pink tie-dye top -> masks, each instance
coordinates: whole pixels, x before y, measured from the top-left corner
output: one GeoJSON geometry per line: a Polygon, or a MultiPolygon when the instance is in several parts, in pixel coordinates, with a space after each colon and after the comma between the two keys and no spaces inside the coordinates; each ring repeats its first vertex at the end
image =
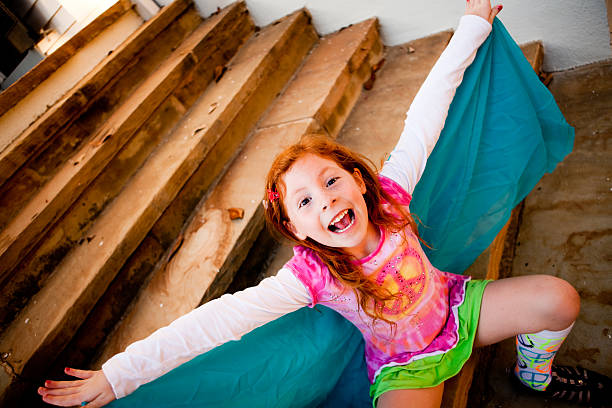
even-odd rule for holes
{"type": "MultiPolygon", "coordinates": [[[[469,277],[442,272],[432,266],[421,247],[420,242],[408,226],[402,233],[389,233],[382,228],[379,245],[373,253],[357,262],[363,270],[364,274],[381,286],[401,295],[398,299],[386,302],[383,308],[385,318],[396,323],[394,330],[386,321],[375,321],[360,310],[356,296],[351,288],[346,287],[333,277],[326,266],[313,250],[300,246],[294,248],[294,256],[286,265],[309,290],[312,300],[311,307],[318,303],[332,308],[353,323],[362,333],[366,342],[365,351],[369,379],[371,383],[384,366],[403,365],[420,358],[444,353],[454,347],[457,341],[457,308],[463,301],[465,291],[464,286],[469,277]]],[[[408,210],[411,197],[404,189],[391,179],[379,175],[382,188],[408,210]]]]}

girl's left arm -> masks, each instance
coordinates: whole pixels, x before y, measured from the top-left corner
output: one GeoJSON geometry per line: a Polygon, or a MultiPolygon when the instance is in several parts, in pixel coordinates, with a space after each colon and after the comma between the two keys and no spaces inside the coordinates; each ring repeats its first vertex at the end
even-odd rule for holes
{"type": "Polygon", "coordinates": [[[462,17],[458,27],[448,45],[439,58],[415,97],[406,115],[404,128],[397,144],[381,170],[381,174],[392,179],[397,182],[408,192],[412,194],[417,183],[424,171],[427,159],[433,149],[444,126],[448,111],[456,91],[462,80],[465,69],[472,63],[480,46],[487,38],[491,30],[491,24],[484,18],[474,15],[467,14],[462,17]]]}
{"type": "Polygon", "coordinates": [[[258,285],[233,294],[226,294],[199,307],[176,320],[169,325],[158,330],[145,339],[132,344],[123,352],[116,355],[103,364],[102,369],[112,387],[116,398],[120,398],[132,392],[142,384],[151,381],[190,359],[230,340],[239,340],[243,335],[260,326],[288,313],[310,304],[311,298],[303,284],[287,268],[282,268],[277,275],[266,278],[258,285]]]}
{"type": "Polygon", "coordinates": [[[230,340],[237,340],[250,331],[285,314],[310,304],[312,300],[307,288],[294,275],[288,268],[282,268],[277,275],[264,279],[259,285],[231,295],[226,294],[197,308],[147,337],[128,346],[125,351],[114,356],[104,363],[101,370],[95,371],[66,369],[66,373],[82,379],[77,381],[45,381],[45,387],[40,387],[38,392],[46,403],[62,406],[73,406],[85,401],[96,407],[101,407],[116,398],[121,398],[131,393],[141,385],[157,378],[190,359],[230,340]]]}

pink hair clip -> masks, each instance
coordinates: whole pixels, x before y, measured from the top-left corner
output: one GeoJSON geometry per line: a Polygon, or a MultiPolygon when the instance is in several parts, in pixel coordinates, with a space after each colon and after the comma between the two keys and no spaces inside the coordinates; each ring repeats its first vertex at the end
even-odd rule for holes
{"type": "Polygon", "coordinates": [[[279,199],[280,195],[276,192],[270,189],[267,190],[268,195],[268,199],[270,202],[274,202],[275,200],[279,199]]]}

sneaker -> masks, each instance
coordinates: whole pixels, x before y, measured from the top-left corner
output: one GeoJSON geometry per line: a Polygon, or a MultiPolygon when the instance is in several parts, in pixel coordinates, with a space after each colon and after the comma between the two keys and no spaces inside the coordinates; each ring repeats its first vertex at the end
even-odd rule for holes
{"type": "Polygon", "coordinates": [[[551,375],[551,382],[544,391],[535,390],[522,383],[514,374],[512,375],[514,382],[524,390],[536,395],[540,395],[548,398],[566,401],[586,406],[597,407],[612,407],[612,380],[609,378],[596,372],[580,367],[557,366],[553,364],[551,375]]]}

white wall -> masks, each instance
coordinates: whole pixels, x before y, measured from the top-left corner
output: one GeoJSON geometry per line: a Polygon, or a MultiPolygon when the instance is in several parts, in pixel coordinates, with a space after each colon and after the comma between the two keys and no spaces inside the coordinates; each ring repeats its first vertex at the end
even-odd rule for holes
{"type": "MultiPolygon", "coordinates": [[[[612,57],[605,0],[509,0],[501,3],[505,6],[499,16],[508,30],[518,43],[541,40],[545,50],[544,71],[562,70],[612,57]]],[[[347,25],[375,16],[379,18],[383,40],[386,45],[396,45],[454,27],[465,9],[463,0],[313,0],[246,0],[247,6],[256,24],[262,26],[305,6],[313,16],[313,22],[319,34],[324,35],[335,31],[347,25]]],[[[224,7],[234,0],[194,0],[203,17],[208,16],[219,7],[224,7]]]]}

